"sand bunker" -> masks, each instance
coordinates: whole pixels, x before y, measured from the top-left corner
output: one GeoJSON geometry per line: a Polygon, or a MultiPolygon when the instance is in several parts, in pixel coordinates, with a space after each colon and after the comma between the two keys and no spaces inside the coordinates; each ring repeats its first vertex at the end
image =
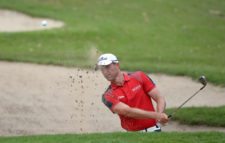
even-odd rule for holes
{"type": "MultiPolygon", "coordinates": [[[[108,82],[104,78],[99,71],[89,70],[84,70],[76,68],[70,68],[20,63],[0,62],[0,116],[0,135],[20,135],[43,134],[68,133],[107,132],[118,131],[122,131],[117,115],[113,115],[105,106],[101,101],[101,96],[102,94],[108,86],[108,82]]],[[[155,81],[161,92],[166,97],[168,107],[176,107],[179,105],[197,90],[201,87],[201,84],[186,77],[176,77],[157,74],[150,74],[153,80],[155,81]]],[[[184,106],[216,106],[225,105],[225,89],[213,86],[209,84],[200,94],[184,106]]],[[[190,128],[197,132],[199,127],[192,127],[180,126],[177,124],[172,123],[165,127],[164,126],[164,131],[190,131],[190,128]]],[[[212,128],[202,128],[202,130],[209,130],[212,128]]],[[[212,129],[219,131],[222,129],[216,128],[212,129]]]]}
{"type": "Polygon", "coordinates": [[[20,32],[27,31],[42,30],[56,28],[62,27],[64,25],[63,22],[58,21],[44,18],[37,18],[31,17],[21,13],[13,11],[7,10],[0,10],[0,32],[20,32]],[[47,25],[43,25],[42,23],[43,21],[47,21],[48,24],[47,25]]]}

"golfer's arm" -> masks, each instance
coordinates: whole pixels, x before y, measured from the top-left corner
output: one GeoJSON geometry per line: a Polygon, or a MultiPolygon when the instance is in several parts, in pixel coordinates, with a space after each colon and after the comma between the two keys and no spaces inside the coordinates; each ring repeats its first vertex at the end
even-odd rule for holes
{"type": "Polygon", "coordinates": [[[113,107],[112,111],[116,113],[124,116],[138,119],[145,119],[149,118],[158,119],[160,118],[160,114],[156,112],[147,111],[136,108],[129,107],[129,106],[121,102],[117,104],[113,107]]]}
{"type": "Polygon", "coordinates": [[[148,94],[148,95],[152,97],[153,100],[157,103],[157,107],[155,108],[157,108],[157,112],[162,113],[163,113],[166,107],[166,103],[165,98],[161,95],[160,94],[160,93],[156,87],[155,88],[151,90],[148,94]]]}

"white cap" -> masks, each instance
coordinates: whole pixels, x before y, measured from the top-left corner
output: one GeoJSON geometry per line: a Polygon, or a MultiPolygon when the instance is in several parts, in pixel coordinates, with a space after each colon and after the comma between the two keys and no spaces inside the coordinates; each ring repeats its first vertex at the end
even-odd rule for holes
{"type": "Polygon", "coordinates": [[[112,63],[118,63],[119,62],[116,56],[112,54],[108,53],[107,54],[103,54],[98,58],[98,62],[97,65],[108,65],[112,63]]]}

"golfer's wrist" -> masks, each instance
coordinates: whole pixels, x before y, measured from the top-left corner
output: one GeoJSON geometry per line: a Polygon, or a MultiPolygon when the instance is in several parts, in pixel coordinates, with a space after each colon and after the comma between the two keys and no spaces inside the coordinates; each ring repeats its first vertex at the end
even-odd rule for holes
{"type": "Polygon", "coordinates": [[[159,121],[160,121],[163,115],[162,113],[156,112],[157,113],[156,120],[159,121]]]}

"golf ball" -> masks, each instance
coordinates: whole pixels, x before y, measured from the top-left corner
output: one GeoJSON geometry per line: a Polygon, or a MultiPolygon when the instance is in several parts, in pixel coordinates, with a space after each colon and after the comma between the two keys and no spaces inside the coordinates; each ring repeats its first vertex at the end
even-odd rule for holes
{"type": "Polygon", "coordinates": [[[44,19],[41,23],[42,26],[47,26],[48,24],[49,23],[45,20],[44,19]]]}

